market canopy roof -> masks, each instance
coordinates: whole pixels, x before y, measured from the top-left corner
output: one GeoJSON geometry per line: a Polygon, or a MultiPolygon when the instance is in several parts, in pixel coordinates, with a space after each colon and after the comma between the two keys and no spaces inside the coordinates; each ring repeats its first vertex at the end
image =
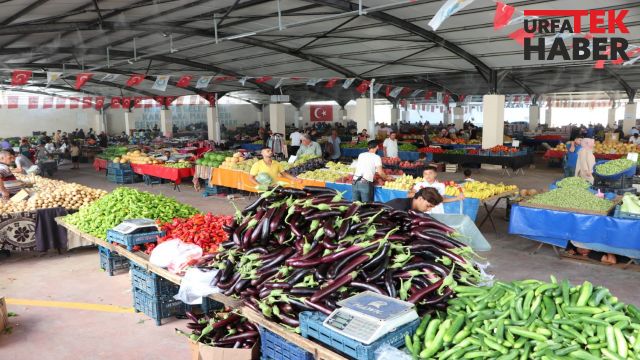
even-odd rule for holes
{"type": "MultiPolygon", "coordinates": [[[[425,0],[394,2],[387,0],[363,0],[364,15],[358,16],[358,1],[338,0],[171,0],[138,1],[116,0],[10,0],[2,2],[0,21],[0,57],[5,88],[10,89],[11,69],[30,69],[35,72],[27,90],[35,92],[72,92],[76,73],[87,71],[96,73],[82,89],[85,93],[109,96],[187,95],[202,91],[224,93],[236,91],[291,95],[292,103],[301,104],[309,100],[332,99],[342,104],[359,96],[355,88],[361,79],[376,79],[377,83],[425,90],[448,91],[455,95],[492,93],[537,95],[562,92],[607,91],[612,98],[625,98],[640,88],[640,64],[625,66],[607,63],[604,69],[594,69],[594,61],[524,61],[522,46],[507,35],[523,26],[517,23],[495,31],[493,25],[496,4],[490,0],[476,0],[447,20],[434,32],[427,24],[446,0],[425,0]],[[156,75],[172,75],[167,91],[151,90],[156,75]],[[47,88],[45,71],[64,71],[65,77],[47,88]],[[134,73],[147,74],[145,81],[134,87],[126,86],[127,76],[134,73]],[[196,79],[204,75],[217,76],[206,89],[196,89],[196,79]],[[182,74],[195,76],[189,87],[181,88],[176,83],[182,74]],[[345,78],[358,78],[346,91],[341,85],[345,78]],[[121,74],[115,81],[101,80],[108,73],[121,74]],[[339,78],[335,86],[326,88],[326,81],[339,78]],[[308,79],[324,79],[313,86],[307,86],[308,79]],[[280,88],[275,88],[281,77],[285,79],[280,88]]],[[[630,34],[615,35],[628,39],[631,45],[640,45],[640,2],[628,0],[562,0],[556,1],[530,0],[510,2],[518,11],[529,9],[583,9],[630,10],[625,19],[630,34]]],[[[378,96],[386,97],[385,87],[381,87],[378,96]]],[[[254,99],[264,103],[265,95],[254,99]]]]}

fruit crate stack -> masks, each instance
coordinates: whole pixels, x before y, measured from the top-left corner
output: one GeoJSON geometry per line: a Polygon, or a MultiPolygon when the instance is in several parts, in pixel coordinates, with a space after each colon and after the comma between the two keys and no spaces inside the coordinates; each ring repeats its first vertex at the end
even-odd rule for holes
{"type": "Polygon", "coordinates": [[[117,254],[102,246],[98,246],[99,250],[100,268],[109,274],[109,276],[113,276],[115,272],[120,270],[129,269],[129,260],[126,258],[117,254]]]}
{"type": "Polygon", "coordinates": [[[140,181],[140,176],[134,173],[130,166],[128,169],[123,166],[129,164],[115,164],[109,163],[107,170],[107,180],[114,183],[121,184],[131,184],[140,181]]]}
{"type": "Polygon", "coordinates": [[[163,319],[185,314],[186,306],[182,301],[172,298],[179,291],[179,286],[174,284],[158,275],[148,271],[133,261],[130,263],[133,300],[133,305],[136,312],[142,312],[156,321],[156,326],[160,326],[163,319]]]}
{"type": "Polygon", "coordinates": [[[262,356],[261,360],[314,360],[314,355],[301,348],[263,327],[260,327],[260,343],[262,356]]]}

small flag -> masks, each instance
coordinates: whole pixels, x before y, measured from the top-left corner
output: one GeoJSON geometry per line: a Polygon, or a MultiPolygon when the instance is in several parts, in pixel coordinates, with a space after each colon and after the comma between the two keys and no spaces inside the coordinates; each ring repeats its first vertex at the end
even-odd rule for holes
{"type": "Polygon", "coordinates": [[[48,109],[53,108],[53,97],[49,96],[45,97],[44,96],[43,103],[43,109],[48,109]]]}
{"type": "Polygon", "coordinates": [[[340,79],[336,78],[330,78],[326,83],[324,87],[327,88],[333,88],[338,80],[340,79]]]}
{"type": "Polygon", "coordinates": [[[303,79],[300,77],[293,76],[295,77],[290,77],[291,80],[296,81],[303,79]]]}
{"type": "Polygon", "coordinates": [[[127,110],[129,110],[131,107],[131,98],[129,97],[123,97],[122,100],[122,107],[127,110]]]}
{"type": "Polygon", "coordinates": [[[245,86],[246,81],[250,78],[248,77],[244,76],[246,77],[242,77],[239,81],[242,86],[245,86]]]}
{"type": "Polygon", "coordinates": [[[419,89],[414,91],[413,91],[411,95],[409,96],[413,98],[414,98],[418,96],[421,92],[422,92],[424,91],[419,89]]]}
{"type": "Polygon", "coordinates": [[[11,84],[12,86],[16,86],[25,85],[29,80],[32,76],[32,71],[28,70],[14,70],[12,73],[11,84]]]}
{"type": "Polygon", "coordinates": [[[193,77],[192,75],[183,75],[178,81],[176,85],[178,87],[184,88],[185,87],[189,86],[190,83],[193,77]]]}
{"type": "Polygon", "coordinates": [[[355,80],[355,78],[348,78],[343,82],[342,86],[344,89],[348,89],[353,83],[355,80]]]}
{"type": "Polygon", "coordinates": [[[450,94],[447,92],[446,92],[443,97],[443,104],[447,105],[449,104],[450,94]]]}
{"type": "Polygon", "coordinates": [[[122,108],[121,107],[121,101],[122,101],[120,97],[112,97],[111,100],[111,108],[116,109],[122,108]]]}
{"type": "Polygon", "coordinates": [[[62,109],[66,108],[67,99],[66,98],[58,97],[55,100],[55,108],[58,109],[62,109]]]}
{"type": "Polygon", "coordinates": [[[141,74],[134,74],[130,76],[126,83],[127,86],[130,87],[134,87],[140,84],[145,79],[145,75],[141,74]]]}
{"type": "Polygon", "coordinates": [[[390,93],[393,88],[391,85],[386,85],[385,88],[385,95],[386,97],[390,97],[390,93]]]}
{"type": "Polygon", "coordinates": [[[77,91],[78,90],[83,87],[86,83],[93,75],[92,73],[81,73],[76,75],[76,79],[74,87],[77,91]]]}
{"type": "Polygon", "coordinates": [[[509,34],[509,37],[513,39],[517,42],[522,46],[524,46],[524,39],[526,38],[530,38],[530,39],[534,37],[534,33],[528,33],[522,28],[521,28],[509,34]]]}
{"type": "Polygon", "coordinates": [[[120,74],[106,74],[99,80],[102,81],[113,82],[119,78],[120,74]]]}
{"type": "Polygon", "coordinates": [[[405,97],[411,92],[411,88],[405,87],[403,87],[400,95],[405,97]]]}
{"type": "Polygon", "coordinates": [[[61,72],[47,72],[47,86],[59,79],[60,77],[63,73],[61,72]]]}
{"type": "Polygon", "coordinates": [[[372,89],[373,93],[376,94],[379,92],[383,85],[384,84],[379,83],[377,84],[375,84],[372,89]]]}
{"type": "Polygon", "coordinates": [[[400,106],[402,107],[406,107],[406,101],[405,99],[401,99],[399,102],[400,106]]]}
{"type": "Polygon", "coordinates": [[[274,88],[277,89],[281,87],[283,85],[285,78],[280,78],[278,82],[277,83],[274,88]]]}
{"type": "Polygon", "coordinates": [[[134,98],[134,107],[137,108],[141,108],[142,106],[142,102],[143,98],[139,96],[135,97],[134,98]]]}
{"type": "Polygon", "coordinates": [[[195,88],[196,87],[198,89],[206,89],[213,78],[213,76],[202,76],[197,80],[195,88]]]}
{"type": "Polygon", "coordinates": [[[463,9],[475,0],[447,0],[443,6],[441,7],[428,24],[434,31],[438,29],[445,20],[459,11],[463,9]]]}
{"type": "Polygon", "coordinates": [[[506,26],[511,19],[515,11],[515,8],[511,6],[498,1],[496,4],[496,9],[494,17],[494,30],[498,30],[506,26]]]}
{"type": "Polygon", "coordinates": [[[104,96],[100,96],[95,98],[95,108],[96,110],[100,110],[102,109],[104,105],[105,98],[104,96]]]}
{"type": "Polygon", "coordinates": [[[262,83],[264,83],[272,79],[272,77],[270,76],[263,76],[255,79],[255,82],[259,84],[262,83]]]}
{"type": "Polygon", "coordinates": [[[165,97],[161,96],[155,96],[154,99],[156,103],[156,107],[162,107],[165,103],[165,97]]]}
{"type": "Polygon", "coordinates": [[[90,97],[83,97],[82,100],[82,107],[83,109],[87,109],[92,107],[92,98],[90,97]]]}
{"type": "Polygon", "coordinates": [[[165,97],[165,106],[168,107],[172,104],[171,103],[177,98],[174,96],[169,96],[165,97]]]}
{"type": "Polygon", "coordinates": [[[319,82],[323,80],[320,78],[311,78],[313,79],[309,79],[306,83],[307,86],[314,86],[319,82]]]}
{"type": "Polygon", "coordinates": [[[152,87],[153,90],[164,91],[162,92],[166,91],[170,77],[172,77],[169,75],[157,75],[154,83],[152,87]]]}
{"type": "Polygon", "coordinates": [[[400,94],[401,93],[403,88],[401,87],[396,87],[391,90],[390,92],[390,96],[394,98],[397,98],[400,94]]]}
{"type": "Polygon", "coordinates": [[[460,94],[459,96],[458,94],[458,101],[456,102],[463,103],[465,99],[465,95],[464,94],[460,94]]]}
{"type": "Polygon", "coordinates": [[[421,110],[424,111],[425,111],[426,107],[426,105],[424,104],[421,105],[421,110]]]}
{"type": "Polygon", "coordinates": [[[39,97],[37,96],[29,96],[28,101],[28,109],[37,109],[39,105],[39,97]]]}
{"type": "Polygon", "coordinates": [[[429,90],[425,92],[425,100],[429,100],[433,95],[433,91],[431,90],[429,90]]]}
{"type": "Polygon", "coordinates": [[[361,94],[362,94],[367,91],[368,87],[369,89],[370,81],[366,80],[362,80],[362,81],[356,88],[357,91],[361,94]]]}
{"type": "Polygon", "coordinates": [[[13,109],[18,108],[19,101],[19,97],[17,96],[8,96],[8,107],[9,109],[13,109]]]}
{"type": "Polygon", "coordinates": [[[78,102],[79,99],[76,97],[70,97],[69,100],[70,103],[69,106],[70,109],[77,109],[79,105],[78,102]]]}
{"type": "Polygon", "coordinates": [[[416,110],[416,103],[414,102],[411,103],[412,110],[416,110]]]}

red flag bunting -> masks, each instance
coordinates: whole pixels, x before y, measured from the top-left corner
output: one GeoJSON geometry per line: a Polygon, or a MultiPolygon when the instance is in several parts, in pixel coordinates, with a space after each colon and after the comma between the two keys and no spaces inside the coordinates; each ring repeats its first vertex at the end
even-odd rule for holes
{"type": "Polygon", "coordinates": [[[402,91],[401,92],[400,96],[407,96],[411,91],[412,93],[412,89],[407,87],[403,87],[402,91]]]}
{"type": "Polygon", "coordinates": [[[270,76],[263,76],[255,79],[255,82],[258,83],[263,83],[268,81],[272,79],[272,77],[270,76]]]}
{"type": "Polygon", "coordinates": [[[151,97],[147,97],[142,99],[145,100],[144,105],[143,103],[144,108],[150,108],[154,106],[154,104],[151,100],[153,99],[151,97]]]}
{"type": "Polygon", "coordinates": [[[165,103],[165,97],[161,96],[156,96],[154,97],[155,103],[155,107],[162,107],[165,103]]]}
{"type": "Polygon", "coordinates": [[[326,83],[324,87],[327,88],[333,88],[338,80],[340,79],[338,78],[330,78],[326,83]]]}
{"type": "Polygon", "coordinates": [[[458,102],[462,103],[463,101],[464,103],[465,96],[464,94],[460,94],[458,97],[458,102]]]}
{"type": "Polygon", "coordinates": [[[215,107],[216,103],[216,94],[214,93],[204,93],[206,94],[201,94],[201,95],[208,103],[210,107],[215,107]]]}
{"type": "Polygon", "coordinates": [[[28,101],[28,109],[37,109],[39,104],[39,97],[35,96],[29,96],[28,101]]]}
{"type": "Polygon", "coordinates": [[[443,97],[443,104],[447,105],[449,104],[450,94],[447,92],[446,91],[443,97]]]}
{"type": "Polygon", "coordinates": [[[83,109],[87,109],[92,108],[92,97],[83,97],[82,100],[82,107],[83,109]]]}
{"type": "Polygon", "coordinates": [[[100,96],[95,98],[95,108],[96,110],[100,110],[102,109],[104,105],[105,98],[104,96],[100,96]]]}
{"type": "Polygon", "coordinates": [[[129,97],[123,97],[122,100],[122,107],[127,110],[131,108],[131,98],[129,97]]]}
{"type": "Polygon", "coordinates": [[[145,75],[143,74],[134,74],[130,76],[126,83],[127,86],[130,87],[134,87],[138,85],[145,79],[145,75]]]}
{"type": "Polygon", "coordinates": [[[429,100],[433,95],[433,91],[432,90],[428,90],[426,91],[425,92],[425,100],[429,100]]]}
{"type": "Polygon", "coordinates": [[[509,37],[513,39],[517,42],[522,46],[524,46],[524,39],[527,38],[531,38],[535,37],[533,33],[528,33],[522,28],[520,28],[509,35],[509,37]]]}
{"type": "Polygon", "coordinates": [[[506,26],[511,19],[515,11],[515,8],[498,1],[496,4],[496,9],[494,19],[494,30],[498,30],[506,26]]]}
{"type": "Polygon", "coordinates": [[[421,110],[424,111],[425,111],[426,105],[424,104],[421,105],[421,110]]]}
{"type": "Polygon", "coordinates": [[[81,73],[77,75],[76,74],[76,79],[74,88],[77,90],[78,90],[83,87],[86,83],[93,75],[92,73],[81,73]]]}
{"type": "Polygon", "coordinates": [[[19,98],[18,96],[8,96],[8,107],[9,109],[13,109],[18,108],[19,98]]]}
{"type": "Polygon", "coordinates": [[[177,87],[179,87],[183,88],[189,86],[190,83],[193,77],[192,75],[182,75],[176,84],[177,87]]]}
{"type": "Polygon", "coordinates": [[[519,102],[520,98],[520,96],[516,95],[514,97],[514,102],[517,102],[515,103],[519,102]]]}
{"type": "Polygon", "coordinates": [[[28,70],[15,70],[12,72],[11,85],[13,86],[17,86],[24,85],[28,82],[32,75],[32,71],[28,70]]]}
{"type": "Polygon", "coordinates": [[[111,108],[113,109],[117,109],[121,108],[121,101],[122,101],[121,97],[112,97],[111,100],[111,108]]]}
{"type": "Polygon", "coordinates": [[[78,98],[76,97],[70,97],[69,99],[70,103],[69,108],[72,109],[77,109],[78,107],[78,98]]]}
{"type": "Polygon", "coordinates": [[[49,97],[44,97],[43,102],[43,109],[48,109],[53,108],[53,97],[47,96],[49,97]]]}
{"type": "Polygon", "coordinates": [[[361,94],[365,93],[369,87],[370,83],[370,81],[366,80],[362,80],[362,82],[356,87],[356,91],[357,91],[361,94]]]}
{"type": "Polygon", "coordinates": [[[143,98],[138,96],[133,98],[134,102],[134,107],[137,108],[141,108],[142,106],[142,100],[143,98]]]}
{"type": "Polygon", "coordinates": [[[58,97],[55,100],[55,108],[58,109],[62,109],[66,108],[67,99],[66,98],[58,97]]]}
{"type": "Polygon", "coordinates": [[[399,103],[401,107],[405,107],[406,105],[406,101],[405,99],[401,99],[399,102],[399,103]]]}
{"type": "Polygon", "coordinates": [[[385,88],[385,95],[386,97],[390,97],[390,93],[393,87],[389,85],[386,85],[385,88]]]}
{"type": "Polygon", "coordinates": [[[175,96],[168,96],[166,97],[165,98],[165,106],[169,107],[171,104],[176,98],[175,96]]]}
{"type": "Polygon", "coordinates": [[[411,103],[412,110],[416,110],[416,103],[411,103]]]}

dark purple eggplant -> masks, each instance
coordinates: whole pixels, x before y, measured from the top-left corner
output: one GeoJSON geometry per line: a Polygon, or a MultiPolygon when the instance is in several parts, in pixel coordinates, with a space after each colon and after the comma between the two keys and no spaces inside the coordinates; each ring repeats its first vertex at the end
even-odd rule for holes
{"type": "Polygon", "coordinates": [[[227,281],[223,282],[219,282],[217,285],[217,287],[223,290],[225,290],[231,288],[237,281],[240,277],[241,274],[239,273],[234,273],[234,275],[227,281]]]}
{"type": "Polygon", "coordinates": [[[298,287],[294,287],[289,290],[289,294],[296,296],[306,297],[309,296],[313,295],[318,289],[319,288],[312,288],[298,287]]]}
{"type": "Polygon", "coordinates": [[[327,211],[323,211],[319,210],[310,214],[305,217],[306,220],[313,220],[325,218],[330,217],[335,217],[341,215],[341,212],[336,210],[327,211]]]}
{"type": "Polygon", "coordinates": [[[390,254],[388,251],[383,258],[382,260],[375,269],[365,276],[365,281],[369,282],[373,281],[381,277],[387,270],[390,260],[390,254]]]}
{"type": "Polygon", "coordinates": [[[386,242],[380,250],[373,256],[369,262],[362,267],[363,270],[367,270],[372,268],[377,267],[378,264],[384,260],[390,247],[390,243],[386,242]]]}
{"type": "Polygon", "coordinates": [[[248,206],[242,211],[242,215],[247,215],[249,212],[256,211],[259,206],[263,203],[265,199],[261,197],[258,198],[258,199],[248,206]]]}
{"type": "Polygon", "coordinates": [[[443,281],[442,279],[427,287],[423,288],[416,292],[412,293],[410,297],[406,301],[415,304],[419,302],[425,297],[432,292],[437,290],[441,285],[442,285],[443,281]]]}
{"type": "Polygon", "coordinates": [[[317,291],[309,299],[312,303],[316,303],[323,298],[328,295],[340,288],[340,287],[348,285],[354,278],[354,273],[349,273],[328,283],[322,288],[317,291]]]}
{"type": "Polygon", "coordinates": [[[270,232],[275,232],[276,229],[281,225],[283,217],[287,210],[287,206],[283,205],[278,208],[277,209],[271,219],[269,227],[270,232]]]}
{"type": "Polygon", "coordinates": [[[386,295],[380,288],[372,284],[354,281],[352,281],[350,285],[352,287],[358,289],[364,290],[368,290],[379,294],[386,295]]]}
{"type": "Polygon", "coordinates": [[[332,310],[323,305],[318,304],[307,299],[306,300],[305,298],[304,303],[313,309],[317,311],[321,312],[326,315],[330,315],[332,312],[332,310]]]}
{"type": "Polygon", "coordinates": [[[290,247],[285,247],[280,253],[279,255],[265,264],[263,264],[261,268],[258,272],[265,271],[270,268],[278,265],[286,260],[290,255],[294,253],[294,249],[290,247]]]}
{"type": "Polygon", "coordinates": [[[345,257],[338,261],[333,263],[327,272],[327,278],[332,279],[336,277],[336,275],[343,271],[341,270],[354,259],[359,256],[366,251],[366,248],[362,248],[362,250],[354,252],[348,256],[345,257]]]}
{"type": "Polygon", "coordinates": [[[338,249],[340,245],[332,240],[327,234],[323,239],[323,246],[325,249],[334,250],[338,249]]]}
{"type": "Polygon", "coordinates": [[[334,189],[325,187],[309,186],[305,186],[302,190],[306,192],[306,193],[314,196],[326,194],[337,195],[337,191],[334,189]]]}
{"type": "Polygon", "coordinates": [[[223,272],[222,270],[218,270],[216,274],[213,278],[210,284],[211,287],[215,287],[220,280],[221,276],[222,276],[223,272]]]}
{"type": "Polygon", "coordinates": [[[326,220],[323,225],[324,231],[326,235],[327,236],[332,239],[336,237],[336,232],[332,224],[333,220],[326,220]]]}
{"type": "Polygon", "coordinates": [[[390,269],[385,273],[384,277],[384,281],[387,292],[390,297],[395,298],[397,294],[395,286],[393,280],[393,276],[395,272],[394,270],[390,269]]]}

